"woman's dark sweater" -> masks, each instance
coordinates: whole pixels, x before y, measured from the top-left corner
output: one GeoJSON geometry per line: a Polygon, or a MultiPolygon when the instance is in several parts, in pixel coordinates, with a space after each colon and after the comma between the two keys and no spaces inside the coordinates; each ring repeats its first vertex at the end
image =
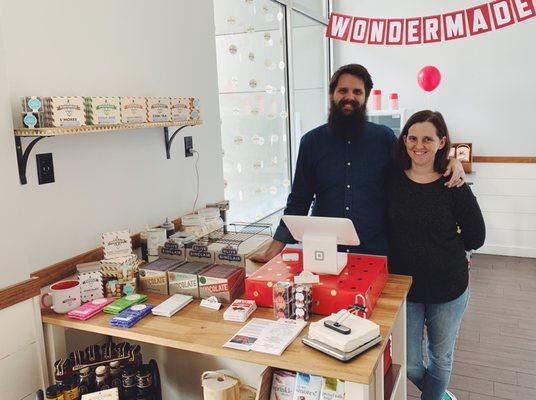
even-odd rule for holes
{"type": "Polygon", "coordinates": [[[409,275],[413,277],[413,283],[408,296],[409,301],[423,303],[441,303],[451,301],[462,295],[468,285],[468,267],[465,251],[479,248],[483,245],[485,237],[485,226],[481,211],[474,195],[466,184],[459,188],[448,188],[443,185],[448,180],[442,177],[432,183],[422,184],[410,180],[403,171],[393,168],[389,176],[388,191],[388,215],[390,240],[389,269],[391,273],[409,275]]]}

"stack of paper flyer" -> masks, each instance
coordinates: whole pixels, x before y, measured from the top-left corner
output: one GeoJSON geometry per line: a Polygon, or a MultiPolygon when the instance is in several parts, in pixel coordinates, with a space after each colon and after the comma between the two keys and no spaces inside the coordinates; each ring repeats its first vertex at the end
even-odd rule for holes
{"type": "Polygon", "coordinates": [[[284,351],[296,338],[307,324],[307,322],[302,320],[280,319],[276,321],[258,318],[254,318],[238,332],[223,346],[246,351],[252,350],[254,351],[276,355],[281,355],[284,351]]]}

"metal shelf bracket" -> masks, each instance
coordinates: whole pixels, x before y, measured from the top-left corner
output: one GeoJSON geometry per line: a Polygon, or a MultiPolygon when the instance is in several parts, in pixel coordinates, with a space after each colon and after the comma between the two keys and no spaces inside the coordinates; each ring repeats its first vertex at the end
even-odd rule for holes
{"type": "Polygon", "coordinates": [[[37,142],[44,138],[46,136],[37,137],[32,140],[24,150],[23,150],[21,137],[15,135],[16,150],[18,166],[20,182],[23,185],[27,184],[26,171],[28,159],[31,151],[37,142]]]}
{"type": "Polygon", "coordinates": [[[166,152],[167,159],[170,159],[170,151],[171,145],[175,137],[180,131],[188,126],[189,125],[187,125],[179,127],[169,138],[169,131],[168,127],[164,127],[164,136],[165,140],[166,152]]]}

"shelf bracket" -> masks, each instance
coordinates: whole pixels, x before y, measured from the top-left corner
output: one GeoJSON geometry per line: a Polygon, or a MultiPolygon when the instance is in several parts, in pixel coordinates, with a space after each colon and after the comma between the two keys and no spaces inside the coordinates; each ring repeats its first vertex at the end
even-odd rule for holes
{"type": "Polygon", "coordinates": [[[33,148],[37,142],[44,138],[46,136],[37,137],[32,140],[28,145],[24,151],[22,145],[22,141],[20,136],[15,136],[16,150],[17,158],[19,173],[20,183],[23,185],[27,184],[26,171],[27,164],[30,153],[33,148]]]}
{"type": "Polygon", "coordinates": [[[165,144],[166,148],[166,153],[167,159],[170,159],[170,151],[171,145],[174,139],[178,132],[190,125],[185,125],[180,127],[169,137],[169,131],[168,127],[164,127],[165,144]]]}

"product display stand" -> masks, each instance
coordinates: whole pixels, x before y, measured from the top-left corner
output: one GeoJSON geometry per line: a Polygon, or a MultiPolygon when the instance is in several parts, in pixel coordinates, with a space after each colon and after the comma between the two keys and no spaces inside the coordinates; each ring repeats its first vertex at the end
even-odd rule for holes
{"type": "MultiPolygon", "coordinates": [[[[307,332],[307,327],[280,357],[256,352],[246,352],[222,347],[239,328],[237,322],[223,321],[223,309],[218,312],[199,307],[199,301],[194,301],[170,319],[148,315],[131,329],[114,328],[109,324],[110,315],[101,314],[87,321],[77,321],[51,311],[43,311],[42,319],[44,331],[48,367],[50,376],[54,360],[65,357],[68,352],[65,339],[65,328],[89,332],[198,353],[238,360],[288,370],[341,379],[346,382],[346,399],[357,400],[380,400],[386,399],[406,400],[406,322],[405,299],[411,283],[411,277],[391,275],[378,302],[371,320],[380,325],[381,343],[347,363],[341,362],[304,345],[300,340],[307,332]],[[391,383],[385,386],[390,390],[388,394],[384,389],[383,354],[388,337],[392,334],[392,361],[395,366],[395,376],[388,375],[391,383]]],[[[268,308],[258,308],[253,317],[273,319],[273,310],[268,308]]],[[[160,295],[149,295],[148,302],[157,305],[168,297],[160,295]]],[[[45,381],[50,382],[52,377],[46,376],[45,381]]],[[[314,315],[313,320],[321,318],[314,315]]]]}

